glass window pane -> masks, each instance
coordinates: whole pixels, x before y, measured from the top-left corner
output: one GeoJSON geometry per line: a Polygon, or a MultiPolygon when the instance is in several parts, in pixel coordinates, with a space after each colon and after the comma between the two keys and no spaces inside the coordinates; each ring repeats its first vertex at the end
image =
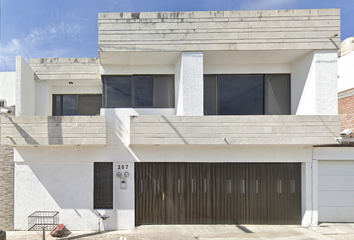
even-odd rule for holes
{"type": "Polygon", "coordinates": [[[291,191],[290,191],[292,194],[295,193],[295,180],[291,180],[290,182],[291,186],[290,187],[291,191]]]}
{"type": "Polygon", "coordinates": [[[196,191],[196,180],[194,179],[192,179],[192,193],[195,193],[196,191]]]}
{"type": "Polygon", "coordinates": [[[263,75],[220,75],[218,81],[219,115],[263,115],[263,75]]]}
{"type": "Polygon", "coordinates": [[[129,76],[117,76],[113,77],[102,77],[103,82],[104,96],[104,107],[111,108],[126,108],[131,107],[131,77],[129,76]]]}
{"type": "Polygon", "coordinates": [[[265,114],[270,115],[290,115],[290,74],[273,74],[271,75],[266,75],[265,88],[265,114]]]}
{"type": "Polygon", "coordinates": [[[231,180],[227,180],[227,193],[230,194],[231,194],[231,190],[232,192],[231,187],[231,180]]]}
{"type": "Polygon", "coordinates": [[[178,186],[177,187],[178,193],[181,193],[182,191],[182,179],[178,179],[178,183],[177,181],[178,186]]]}
{"type": "Polygon", "coordinates": [[[54,98],[55,103],[54,104],[55,107],[54,111],[56,111],[52,114],[55,116],[61,116],[61,95],[55,95],[54,98]]]}
{"type": "Polygon", "coordinates": [[[153,89],[153,107],[156,108],[173,108],[175,107],[174,96],[174,76],[154,76],[153,89]]]}
{"type": "Polygon", "coordinates": [[[155,193],[159,193],[159,181],[157,178],[155,181],[155,193]]]}
{"type": "Polygon", "coordinates": [[[282,193],[282,187],[281,180],[277,180],[277,193],[282,193]]]}
{"type": "Polygon", "coordinates": [[[153,98],[153,77],[151,76],[134,76],[135,99],[135,107],[151,107],[153,106],[152,102],[153,98]]]}
{"type": "Polygon", "coordinates": [[[216,115],[217,113],[217,93],[216,89],[217,85],[217,76],[206,75],[205,77],[204,75],[204,115],[216,115]]]}
{"type": "Polygon", "coordinates": [[[98,95],[78,95],[78,115],[93,115],[100,114],[100,110],[102,103],[102,95],[100,94],[96,94],[98,95]]]}
{"type": "Polygon", "coordinates": [[[244,194],[245,192],[245,180],[241,180],[241,193],[244,194]]]}
{"type": "Polygon", "coordinates": [[[63,95],[62,102],[62,110],[63,116],[77,115],[78,111],[77,106],[78,102],[77,101],[77,95],[63,95]]]}

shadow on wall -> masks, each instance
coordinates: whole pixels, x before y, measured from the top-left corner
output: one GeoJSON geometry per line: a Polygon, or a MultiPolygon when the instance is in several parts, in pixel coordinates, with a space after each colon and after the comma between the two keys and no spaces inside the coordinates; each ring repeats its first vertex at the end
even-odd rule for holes
{"type": "MultiPolygon", "coordinates": [[[[93,164],[91,163],[72,164],[62,163],[53,163],[49,164],[43,163],[27,163],[31,171],[27,174],[37,178],[39,182],[42,186],[33,186],[40,190],[40,192],[32,192],[34,200],[38,194],[37,202],[43,201],[43,203],[48,200],[48,203],[55,201],[58,206],[63,209],[93,209],[93,164]],[[38,197],[42,195],[42,199],[38,197]],[[46,191],[50,195],[46,194],[46,191]]],[[[32,189],[30,185],[28,189],[32,189]]]]}
{"type": "Polygon", "coordinates": [[[184,143],[185,144],[189,144],[187,141],[180,133],[173,125],[165,116],[161,116],[176,133],[182,140],[184,143]]]}
{"type": "MultiPolygon", "coordinates": [[[[16,123],[14,122],[13,121],[11,117],[7,117],[9,120],[20,134],[23,139],[25,140],[28,145],[39,145],[39,144],[36,140],[32,138],[30,134],[29,134],[22,128],[16,123]]],[[[11,142],[15,145],[17,145],[13,138],[9,138],[11,142]]]]}
{"type": "Polygon", "coordinates": [[[27,174],[28,182],[29,186],[24,188],[32,194],[25,194],[27,205],[26,210],[30,213],[37,211],[43,211],[56,210],[60,212],[60,221],[67,225],[70,230],[84,230],[82,229],[98,230],[99,222],[101,230],[108,230],[117,229],[117,209],[93,209],[93,163],[78,163],[74,164],[60,163],[42,164],[28,163],[18,163],[16,165],[29,166],[30,172],[17,172],[22,175],[27,174]],[[107,220],[103,221],[99,216],[99,212],[103,215],[110,216],[107,220]]]}
{"type": "MultiPolygon", "coordinates": [[[[296,114],[303,109],[301,109],[302,102],[306,102],[306,96],[308,95],[307,91],[312,91],[308,86],[311,80],[311,71],[313,67],[314,61],[314,52],[311,52],[306,55],[300,59],[292,63],[291,86],[291,114],[296,114]]],[[[312,95],[313,93],[309,94],[312,95]]]]}
{"type": "Polygon", "coordinates": [[[48,140],[48,144],[51,145],[59,145],[63,144],[62,125],[62,117],[58,117],[48,116],[47,119],[47,124],[48,140]]]}

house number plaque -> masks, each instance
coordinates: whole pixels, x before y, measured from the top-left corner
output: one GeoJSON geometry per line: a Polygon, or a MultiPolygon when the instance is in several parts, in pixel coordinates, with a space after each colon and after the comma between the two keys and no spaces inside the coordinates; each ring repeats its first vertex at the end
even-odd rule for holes
{"type": "Polygon", "coordinates": [[[128,165],[118,165],[118,169],[128,169],[128,165]]]}

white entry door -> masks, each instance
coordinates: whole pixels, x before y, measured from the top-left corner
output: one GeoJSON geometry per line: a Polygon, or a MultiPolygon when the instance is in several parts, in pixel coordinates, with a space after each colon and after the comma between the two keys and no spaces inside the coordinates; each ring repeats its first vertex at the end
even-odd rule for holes
{"type": "Polygon", "coordinates": [[[354,160],[352,161],[318,161],[319,170],[318,186],[319,193],[318,198],[319,212],[318,210],[319,222],[354,222],[354,160]]]}

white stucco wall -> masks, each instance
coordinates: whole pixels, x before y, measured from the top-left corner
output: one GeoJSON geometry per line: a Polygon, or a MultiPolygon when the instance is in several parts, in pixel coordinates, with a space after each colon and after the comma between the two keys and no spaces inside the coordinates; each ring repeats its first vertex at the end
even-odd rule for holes
{"type": "MultiPolygon", "coordinates": [[[[139,65],[101,65],[101,75],[118,74],[175,74],[175,87],[176,107],[169,109],[134,109],[130,108],[112,109],[101,109],[101,115],[107,116],[107,145],[103,147],[15,147],[15,229],[27,230],[27,217],[35,211],[46,210],[56,210],[60,212],[60,222],[64,223],[70,230],[98,230],[98,212],[111,217],[100,227],[109,230],[134,228],[134,162],[302,162],[302,222],[303,226],[316,225],[317,218],[316,197],[316,183],[313,178],[312,146],[293,146],[289,145],[279,146],[255,145],[251,146],[211,145],[181,146],[177,145],[165,146],[138,146],[130,147],[130,115],[203,115],[203,74],[291,73],[292,114],[337,114],[336,90],[336,51],[314,51],[303,56],[291,63],[276,63],[260,64],[256,62],[248,64],[203,65],[203,53],[197,52],[181,53],[180,57],[173,64],[161,65],[139,65]],[[114,177],[114,210],[93,210],[93,162],[114,162],[114,176],[118,172],[118,164],[129,165],[128,190],[120,190],[119,179],[114,177]]],[[[23,109],[36,99],[36,115],[51,115],[52,94],[101,93],[102,87],[97,81],[79,85],[69,85],[58,82],[42,81],[37,83],[36,89],[27,93],[23,89],[34,89],[33,72],[22,58],[18,58],[18,69],[16,73],[17,94],[22,97],[18,115],[34,115],[34,108],[23,109]]],[[[349,157],[352,153],[348,150],[345,156],[349,157]]]]}
{"type": "Polygon", "coordinates": [[[34,78],[34,73],[32,69],[22,57],[18,56],[16,59],[16,109],[15,107],[16,116],[34,116],[35,114],[36,88],[34,78]]]}
{"type": "MultiPolygon", "coordinates": [[[[306,165],[311,164],[312,156],[312,146],[306,146],[232,146],[228,145],[215,147],[211,145],[207,146],[143,146],[129,147],[129,123],[130,115],[156,115],[176,114],[174,109],[143,109],[139,110],[131,109],[102,109],[101,114],[107,116],[107,147],[16,147],[14,156],[15,166],[15,229],[22,230],[27,230],[27,218],[33,211],[51,210],[60,212],[60,222],[64,223],[70,230],[97,230],[98,224],[98,212],[111,217],[100,226],[106,230],[121,229],[134,229],[134,162],[301,162],[306,165]],[[120,180],[114,176],[114,205],[113,210],[93,210],[93,166],[93,162],[114,162],[114,175],[120,170],[116,169],[119,164],[129,165],[128,190],[120,190],[120,180]]],[[[308,200],[303,199],[304,220],[311,216],[307,214],[310,208],[308,200]]],[[[303,183],[303,188],[312,182],[307,177],[303,183]]]]}
{"type": "Polygon", "coordinates": [[[353,68],[354,62],[354,51],[338,59],[338,92],[344,91],[348,89],[354,88],[354,66],[353,68]]]}
{"type": "Polygon", "coordinates": [[[40,82],[36,82],[36,106],[35,110],[36,112],[36,116],[49,116],[51,115],[52,103],[51,98],[52,94],[51,93],[51,89],[47,81],[38,81],[40,82]]]}
{"type": "Polygon", "coordinates": [[[15,230],[27,230],[28,222],[27,216],[36,211],[59,211],[60,223],[64,223],[70,230],[98,230],[98,213],[111,217],[103,223],[101,221],[101,230],[134,229],[134,163],[125,161],[124,155],[118,154],[112,149],[108,156],[106,149],[101,147],[93,148],[77,147],[71,148],[53,147],[35,148],[25,147],[15,149],[15,176],[16,176],[15,187],[14,214],[15,230]],[[99,210],[93,209],[93,162],[113,162],[113,210],[99,210]],[[125,169],[122,173],[128,170],[130,176],[127,180],[127,190],[120,189],[120,180],[115,176],[118,171],[117,165],[128,165],[128,169],[125,169]]]}
{"type": "Polygon", "coordinates": [[[291,108],[292,114],[303,115],[338,115],[338,106],[337,93],[332,90],[337,89],[337,73],[338,69],[337,60],[337,51],[333,50],[329,50],[327,51],[316,51],[312,52],[292,63],[291,82],[292,95],[291,96],[291,108]]]}
{"type": "Polygon", "coordinates": [[[344,160],[353,161],[354,159],[354,148],[352,147],[315,147],[313,153],[313,158],[319,160],[344,160]]]}
{"type": "Polygon", "coordinates": [[[8,106],[12,106],[16,104],[16,72],[0,72],[0,101],[6,100],[5,101],[5,105],[8,106]]]}

